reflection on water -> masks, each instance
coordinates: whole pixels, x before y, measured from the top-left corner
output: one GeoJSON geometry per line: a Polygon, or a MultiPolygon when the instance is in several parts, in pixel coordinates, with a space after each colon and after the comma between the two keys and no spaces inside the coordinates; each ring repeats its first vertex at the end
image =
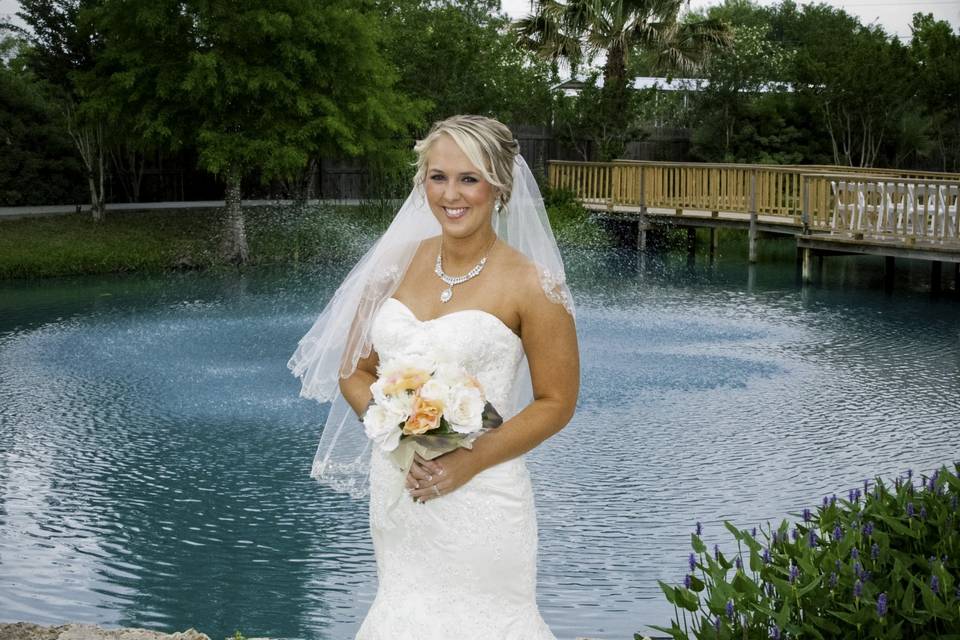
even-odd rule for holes
{"type": "MultiPolygon", "coordinates": [[[[263,269],[240,275],[197,274],[92,278],[1,285],[0,293],[0,619],[58,623],[70,620],[165,629],[200,628],[216,639],[234,633],[331,640],[352,637],[376,590],[376,577],[365,506],[328,492],[307,477],[326,407],[297,398],[298,385],[285,368],[286,359],[344,272],[336,269],[295,273],[263,269]]],[[[822,495],[846,490],[866,478],[949,463],[960,449],[960,317],[955,297],[932,299],[921,292],[923,269],[904,267],[893,297],[870,288],[877,263],[853,257],[827,261],[824,287],[799,290],[789,259],[750,270],[739,258],[723,258],[716,264],[612,251],[568,252],[583,359],[583,387],[577,415],[566,429],[527,456],[535,486],[540,529],[539,603],[557,637],[629,638],[648,623],[664,622],[671,613],[655,582],[681,580],[693,523],[703,521],[707,539],[724,543],[723,518],[746,528],[819,503],[822,495]]]]}

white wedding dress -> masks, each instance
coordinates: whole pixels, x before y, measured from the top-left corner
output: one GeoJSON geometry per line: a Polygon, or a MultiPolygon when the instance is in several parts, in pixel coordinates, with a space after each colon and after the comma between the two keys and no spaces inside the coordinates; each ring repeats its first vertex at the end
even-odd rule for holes
{"type": "MultiPolygon", "coordinates": [[[[454,492],[422,503],[415,503],[405,491],[395,504],[389,499],[406,478],[389,456],[374,448],[370,471],[370,522],[379,578],[377,595],[357,635],[357,640],[556,640],[539,613],[536,602],[537,523],[530,477],[522,455],[482,471],[454,492]]],[[[481,310],[459,310],[433,320],[419,321],[403,303],[390,297],[382,305],[371,326],[371,341],[381,360],[417,353],[453,358],[480,380],[489,401],[507,417],[517,408],[507,406],[523,354],[522,341],[498,317],[481,310]]]]}

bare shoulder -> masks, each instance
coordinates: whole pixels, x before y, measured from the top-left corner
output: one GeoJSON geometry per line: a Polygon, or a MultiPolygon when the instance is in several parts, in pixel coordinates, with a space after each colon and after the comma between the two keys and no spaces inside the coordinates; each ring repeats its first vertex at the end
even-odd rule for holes
{"type": "Polygon", "coordinates": [[[509,274],[510,288],[512,292],[512,304],[520,318],[521,327],[526,326],[549,324],[569,320],[569,315],[563,306],[550,300],[546,294],[539,266],[522,253],[506,244],[503,260],[509,274]]]}

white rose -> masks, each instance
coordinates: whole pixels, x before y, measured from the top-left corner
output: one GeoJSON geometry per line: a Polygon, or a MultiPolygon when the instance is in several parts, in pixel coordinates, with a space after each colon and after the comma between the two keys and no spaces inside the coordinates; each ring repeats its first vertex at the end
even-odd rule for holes
{"type": "Polygon", "coordinates": [[[371,385],[371,390],[376,404],[388,412],[400,416],[398,421],[403,421],[407,419],[412,411],[413,403],[413,395],[402,393],[391,395],[387,395],[384,391],[385,382],[382,377],[371,385]]]}
{"type": "Polygon", "coordinates": [[[398,414],[388,411],[384,407],[375,404],[369,407],[362,419],[367,437],[374,441],[385,451],[392,451],[397,448],[402,433],[400,425],[404,418],[398,414]]]}
{"type": "Polygon", "coordinates": [[[482,426],[482,414],[485,405],[480,390],[471,385],[460,385],[451,390],[449,403],[444,412],[445,417],[455,431],[464,434],[474,433],[480,430],[482,426]]]}
{"type": "Polygon", "coordinates": [[[449,385],[434,378],[425,383],[419,390],[419,394],[423,399],[433,401],[439,401],[445,407],[448,403],[451,390],[449,385]]]}

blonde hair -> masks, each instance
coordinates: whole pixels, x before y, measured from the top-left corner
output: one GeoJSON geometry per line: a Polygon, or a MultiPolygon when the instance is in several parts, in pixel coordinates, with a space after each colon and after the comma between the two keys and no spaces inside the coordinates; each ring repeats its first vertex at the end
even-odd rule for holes
{"type": "Polygon", "coordinates": [[[474,115],[457,115],[434,123],[426,136],[415,144],[414,149],[417,155],[414,185],[421,185],[425,180],[427,168],[427,153],[437,139],[444,134],[449,135],[486,180],[499,191],[498,199],[503,206],[509,201],[513,185],[513,162],[519,151],[519,144],[505,125],[495,119],[474,115]]]}

